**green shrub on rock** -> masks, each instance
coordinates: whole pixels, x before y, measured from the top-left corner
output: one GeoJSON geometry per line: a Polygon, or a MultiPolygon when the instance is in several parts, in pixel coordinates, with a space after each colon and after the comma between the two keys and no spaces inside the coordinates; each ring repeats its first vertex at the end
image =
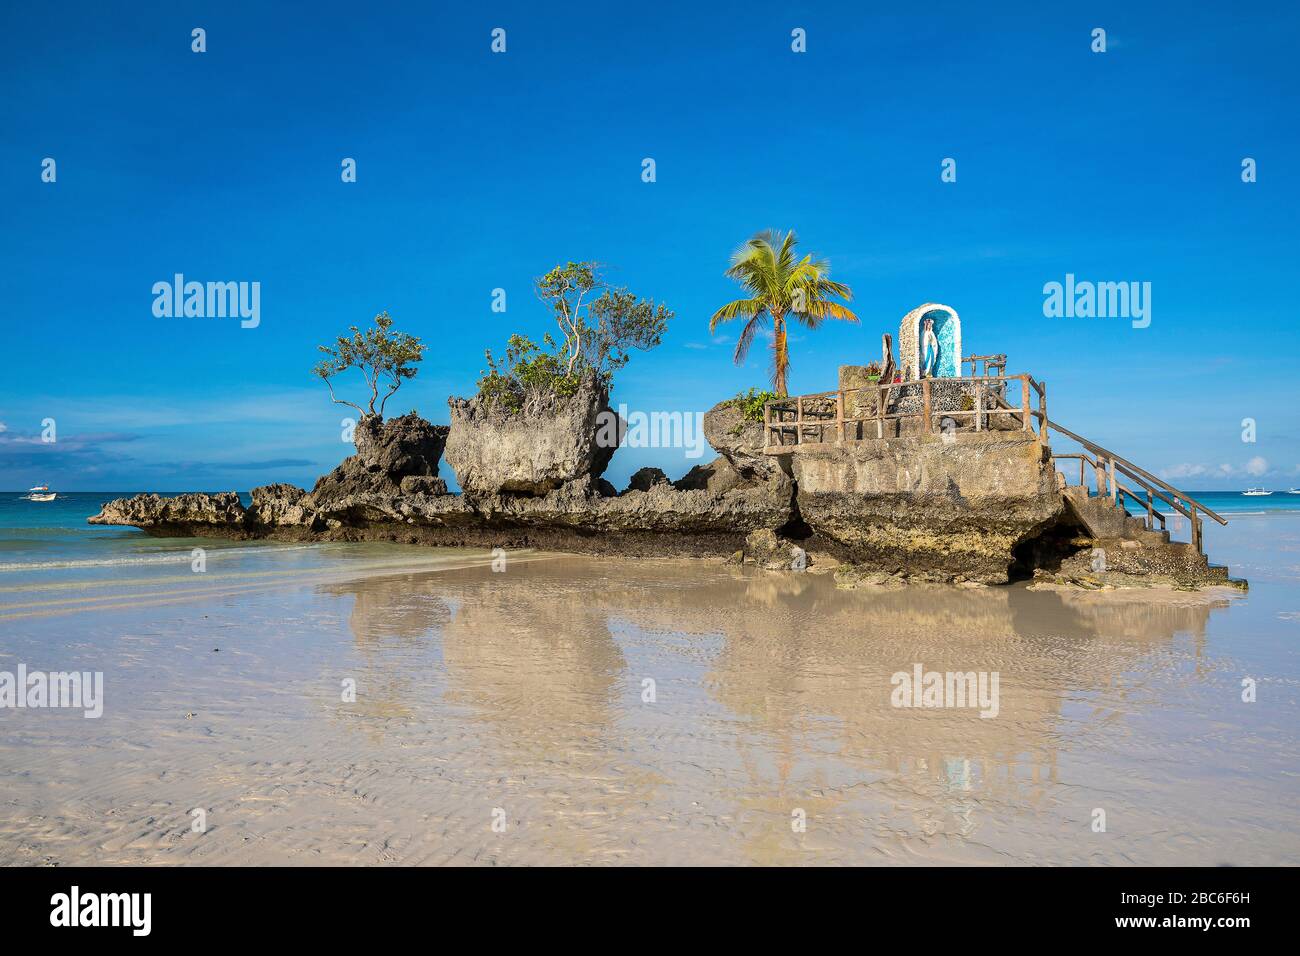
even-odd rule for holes
{"type": "Polygon", "coordinates": [[[559,341],[547,333],[540,346],[522,334],[509,337],[505,361],[499,365],[487,351],[488,368],[479,380],[479,396],[507,411],[517,411],[532,400],[552,395],[562,397],[574,394],[584,375],[593,375],[606,390],[610,386],[615,371],[627,365],[632,350],[648,351],[659,345],[673,312],[652,300],[640,299],[625,289],[608,286],[595,262],[569,262],[536,279],[535,286],[539,299],[550,307],[562,337],[559,341]]]}

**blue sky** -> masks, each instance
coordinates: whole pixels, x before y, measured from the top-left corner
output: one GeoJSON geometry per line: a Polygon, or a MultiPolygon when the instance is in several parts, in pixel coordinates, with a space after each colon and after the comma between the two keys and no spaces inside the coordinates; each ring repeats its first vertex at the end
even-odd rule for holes
{"type": "MultiPolygon", "coordinates": [[[[1276,4],[946,4],[778,3],[290,5],[168,2],[6,5],[0,16],[0,309],[5,333],[0,410],[0,489],[46,481],[62,490],[241,490],[276,480],[308,485],[343,456],[338,408],[308,374],[318,344],[384,310],[430,345],[420,376],[389,404],[446,423],[446,396],[471,394],[488,346],[499,352],[513,330],[540,336],[551,322],[531,293],[531,278],[568,259],[599,259],[613,280],[670,305],[678,314],[660,350],[637,355],[616,381],[615,400],[637,410],[699,410],[765,379],[768,357],[757,348],[743,368],[731,363],[734,328],[711,340],[707,317],[738,292],[722,274],[732,250],[759,228],[793,228],[853,289],[861,326],[834,324],[792,338],[791,391],[832,389],[838,364],[878,358],[880,335],[922,301],[946,302],[962,315],[965,352],[1008,352],[1011,366],[1048,382],[1051,417],[1191,489],[1300,484],[1300,416],[1295,407],[1296,146],[1300,75],[1293,49],[1300,13],[1276,4]],[[179,272],[194,280],[261,282],[261,322],[154,317],[152,285],[179,272]],[[1065,277],[1152,283],[1152,321],[1043,317],[1043,284],[1065,277]],[[340,182],[342,158],[357,159],[357,183],[340,182]],[[492,28],[507,30],[507,53],[490,52],[492,28]],[[192,28],[207,30],[207,53],[191,53],[192,28]],[[1241,182],[1242,158],[1258,161],[1258,182],[1241,182]],[[791,52],[793,28],[807,30],[807,53],[791,52]],[[1107,52],[1091,52],[1093,27],[1107,30],[1107,52]],[[941,183],[940,162],[956,159],[957,182],[941,183]],[[39,441],[44,418],[56,420],[58,442],[39,441]],[[641,182],[642,158],[655,158],[657,182],[641,182]],[[57,182],[41,182],[43,158],[57,160],[57,182]],[[507,289],[507,312],[490,311],[495,287],[507,289]],[[1245,417],[1257,420],[1257,442],[1241,441],[1245,417]]],[[[608,473],[618,486],[641,464],[659,464],[674,478],[689,466],[680,451],[623,449],[608,473]]]]}

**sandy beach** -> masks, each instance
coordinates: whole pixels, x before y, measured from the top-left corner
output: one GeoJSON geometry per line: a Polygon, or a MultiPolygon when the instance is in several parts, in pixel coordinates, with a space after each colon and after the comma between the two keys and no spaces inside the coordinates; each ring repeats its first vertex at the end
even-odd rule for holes
{"type": "Polygon", "coordinates": [[[489,554],[375,545],[320,561],[312,549],[285,550],[275,569],[219,560],[203,576],[177,564],[0,591],[0,666],[103,671],[104,717],[94,720],[72,711],[0,711],[0,864],[1284,864],[1300,857],[1296,794],[1300,520],[1248,516],[1217,532],[1212,547],[1253,583],[1248,595],[1154,591],[1095,593],[918,586],[889,591],[837,590],[830,575],[744,571],[713,560],[616,560],[519,553],[496,573],[489,554]],[[890,676],[920,663],[928,670],[998,672],[1001,706],[991,720],[972,710],[892,707],[890,676]],[[1258,680],[1257,702],[1242,703],[1242,677],[1258,680]],[[204,810],[206,832],[195,832],[193,809],[204,810]],[[1106,832],[1093,832],[1096,809],[1105,811],[1106,832]],[[343,700],[346,680],[356,681],[356,701],[343,700]]]}

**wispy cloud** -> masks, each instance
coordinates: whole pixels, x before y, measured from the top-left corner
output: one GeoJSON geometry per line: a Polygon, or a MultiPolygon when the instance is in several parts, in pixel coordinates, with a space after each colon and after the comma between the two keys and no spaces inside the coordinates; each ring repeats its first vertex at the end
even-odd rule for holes
{"type": "Polygon", "coordinates": [[[1201,463],[1182,463],[1160,470],[1161,476],[1170,481],[1194,478],[1238,478],[1247,477],[1254,478],[1263,477],[1272,473],[1268,461],[1262,456],[1254,456],[1242,465],[1235,465],[1228,463],[1221,463],[1217,465],[1208,465],[1201,463]]]}
{"type": "Polygon", "coordinates": [[[217,461],[184,461],[154,466],[161,470],[188,472],[201,471],[205,472],[230,470],[241,471],[251,471],[269,469],[307,467],[316,464],[312,459],[280,458],[257,461],[231,462],[217,461]]]}

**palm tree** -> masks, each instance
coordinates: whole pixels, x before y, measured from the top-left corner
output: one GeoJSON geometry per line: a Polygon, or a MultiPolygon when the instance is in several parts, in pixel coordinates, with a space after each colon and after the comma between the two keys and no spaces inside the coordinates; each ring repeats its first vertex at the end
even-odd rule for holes
{"type": "Polygon", "coordinates": [[[831,297],[852,301],[852,291],[847,285],[830,280],[830,262],[807,255],[797,261],[795,251],[797,239],[792,229],[783,236],[776,230],[766,230],[755,235],[733,255],[731,265],[725,274],[739,282],[750,294],[748,298],[737,299],[720,308],[710,319],[710,334],[719,324],[740,317],[747,319],[737,342],[734,358],[736,365],[743,363],[755,334],[771,319],[773,328],[772,347],[772,379],[776,393],[786,397],[789,362],[787,343],[787,317],[792,317],[809,329],[815,329],[827,317],[857,322],[857,315],[831,297]]]}

